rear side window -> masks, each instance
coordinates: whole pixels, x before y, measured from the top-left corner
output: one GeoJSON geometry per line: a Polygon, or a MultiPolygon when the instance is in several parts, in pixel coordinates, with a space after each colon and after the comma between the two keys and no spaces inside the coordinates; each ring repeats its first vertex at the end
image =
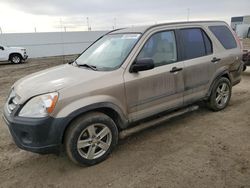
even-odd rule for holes
{"type": "Polygon", "coordinates": [[[212,52],[212,44],[210,40],[203,30],[202,30],[198,28],[192,28],[188,29],[181,29],[179,32],[182,42],[182,59],[185,60],[196,58],[211,54],[212,52]]]}
{"type": "Polygon", "coordinates": [[[237,44],[234,37],[229,29],[225,26],[210,26],[209,28],[216,37],[218,39],[225,49],[232,49],[237,47],[237,44]]]}

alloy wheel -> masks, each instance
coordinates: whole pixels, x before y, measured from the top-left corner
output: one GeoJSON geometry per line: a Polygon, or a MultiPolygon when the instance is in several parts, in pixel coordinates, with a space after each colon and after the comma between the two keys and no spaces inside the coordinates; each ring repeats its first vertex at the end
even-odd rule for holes
{"type": "Polygon", "coordinates": [[[230,91],[230,89],[227,83],[222,83],[217,87],[216,94],[216,104],[221,107],[223,107],[228,102],[230,91]]]}
{"type": "Polygon", "coordinates": [[[88,159],[95,159],[101,157],[110,147],[112,140],[112,135],[111,131],[106,125],[102,124],[92,124],[82,131],[79,137],[78,136],[77,147],[78,152],[83,158],[88,159]]]}

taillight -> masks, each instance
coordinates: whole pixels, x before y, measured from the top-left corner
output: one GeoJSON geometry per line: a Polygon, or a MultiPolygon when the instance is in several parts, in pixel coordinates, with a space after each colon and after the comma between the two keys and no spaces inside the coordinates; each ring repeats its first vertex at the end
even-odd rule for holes
{"type": "Polygon", "coordinates": [[[238,47],[239,45],[242,52],[243,52],[243,46],[242,42],[238,36],[237,35],[235,31],[233,31],[234,36],[238,44],[238,47]]]}

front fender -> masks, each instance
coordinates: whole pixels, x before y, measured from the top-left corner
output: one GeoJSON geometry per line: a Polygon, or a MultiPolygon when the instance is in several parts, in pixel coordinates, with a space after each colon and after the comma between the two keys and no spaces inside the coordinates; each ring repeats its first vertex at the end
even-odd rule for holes
{"type": "Polygon", "coordinates": [[[97,95],[99,96],[94,96],[84,97],[79,99],[72,102],[69,102],[66,106],[65,104],[62,100],[61,105],[59,101],[58,111],[51,115],[56,118],[64,118],[69,116],[74,112],[78,111],[82,111],[82,112],[99,108],[104,107],[112,108],[120,113],[125,117],[126,111],[126,110],[123,106],[120,101],[113,97],[104,95],[97,95]]]}
{"type": "Polygon", "coordinates": [[[92,111],[104,108],[107,108],[112,110],[116,112],[119,116],[119,123],[118,127],[122,129],[126,128],[128,124],[128,120],[126,114],[124,110],[121,106],[118,101],[111,97],[103,96],[95,96],[91,97],[88,97],[81,99],[75,101],[65,106],[55,113],[52,114],[52,118],[53,117],[58,120],[59,123],[57,123],[56,127],[53,128],[56,129],[59,134],[60,143],[63,139],[63,136],[68,126],[74,119],[83,114],[92,111]],[[106,100],[104,103],[104,99],[106,100]]]}

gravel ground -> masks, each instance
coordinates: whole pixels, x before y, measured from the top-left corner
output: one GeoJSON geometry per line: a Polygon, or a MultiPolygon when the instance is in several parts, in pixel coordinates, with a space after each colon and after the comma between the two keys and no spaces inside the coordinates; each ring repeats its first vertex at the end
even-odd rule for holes
{"type": "MultiPolygon", "coordinates": [[[[210,111],[203,107],[196,111],[167,122],[155,128],[149,129],[121,141],[118,146],[110,157],[102,163],[92,167],[79,167],[70,162],[64,155],[60,156],[50,155],[40,155],[28,152],[18,149],[11,139],[9,132],[2,119],[0,121],[0,187],[90,187],[183,187],[200,188],[202,187],[215,188],[229,187],[250,188],[250,73],[250,69],[243,73],[242,80],[240,84],[233,88],[233,93],[231,101],[229,105],[225,110],[216,113],[210,111]]],[[[64,61],[69,61],[72,57],[63,58],[59,57],[56,58],[46,58],[29,60],[27,63],[18,65],[6,64],[0,64],[0,113],[2,113],[2,109],[6,97],[12,84],[20,78],[28,74],[53,66],[60,64],[64,61]]]]}

